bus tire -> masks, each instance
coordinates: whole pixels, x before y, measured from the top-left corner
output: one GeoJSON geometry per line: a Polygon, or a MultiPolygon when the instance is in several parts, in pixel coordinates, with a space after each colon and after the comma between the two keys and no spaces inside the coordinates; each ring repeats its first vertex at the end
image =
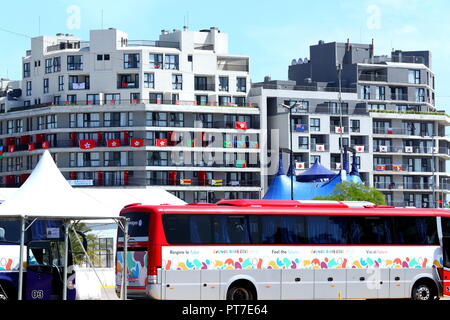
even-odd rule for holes
{"type": "Polygon", "coordinates": [[[227,300],[243,300],[241,301],[248,300],[256,300],[257,298],[256,289],[253,284],[249,281],[243,280],[238,280],[231,284],[227,292],[227,300]]]}
{"type": "Polygon", "coordinates": [[[421,279],[416,282],[413,287],[412,292],[412,298],[413,300],[422,301],[433,301],[439,299],[438,294],[438,290],[435,283],[430,279],[421,279]]]}
{"type": "Polygon", "coordinates": [[[0,281],[0,301],[12,301],[17,300],[17,292],[12,284],[6,281],[0,281]]]}

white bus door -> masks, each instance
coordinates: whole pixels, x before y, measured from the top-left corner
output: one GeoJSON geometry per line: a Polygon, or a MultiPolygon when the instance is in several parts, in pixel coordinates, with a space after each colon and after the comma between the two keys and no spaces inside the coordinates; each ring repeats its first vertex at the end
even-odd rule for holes
{"type": "Polygon", "coordinates": [[[442,242],[443,240],[443,271],[441,277],[442,275],[443,294],[449,296],[450,296],[450,237],[443,237],[442,242]]]}

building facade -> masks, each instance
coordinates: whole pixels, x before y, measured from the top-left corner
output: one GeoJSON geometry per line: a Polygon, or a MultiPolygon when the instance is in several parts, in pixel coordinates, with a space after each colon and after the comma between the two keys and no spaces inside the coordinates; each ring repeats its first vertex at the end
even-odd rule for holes
{"type": "Polygon", "coordinates": [[[24,182],[36,164],[42,148],[49,148],[64,176],[75,185],[89,185],[110,187],[121,186],[162,186],[188,202],[214,201],[223,198],[260,198],[262,178],[260,134],[267,122],[258,106],[247,99],[250,88],[249,56],[228,54],[228,35],[215,28],[198,31],[180,30],[162,31],[158,41],[130,41],[127,33],[115,29],[91,30],[89,43],[67,34],[31,38],[31,48],[23,59],[23,77],[19,86],[19,93],[6,87],[0,101],[2,108],[0,119],[0,137],[3,147],[3,158],[0,162],[0,182],[2,186],[14,186],[24,182]]]}
{"type": "Polygon", "coordinates": [[[318,157],[325,166],[337,171],[341,166],[340,145],[347,146],[355,150],[362,178],[369,185],[375,187],[384,193],[389,204],[400,206],[432,207],[434,194],[436,206],[441,205],[447,200],[449,177],[445,161],[450,160],[450,141],[446,135],[446,129],[450,124],[449,117],[443,112],[435,109],[435,76],[431,69],[431,53],[427,51],[417,51],[411,52],[395,51],[389,56],[374,56],[374,44],[328,43],[320,41],[318,45],[310,46],[310,57],[293,62],[289,69],[289,81],[274,81],[267,79],[261,83],[254,84],[249,99],[267,109],[268,119],[268,130],[279,129],[281,148],[289,148],[290,130],[293,134],[293,149],[298,173],[307,169],[318,157]],[[284,125],[289,122],[289,113],[281,104],[292,105],[298,103],[293,112],[291,127],[284,125]]]}

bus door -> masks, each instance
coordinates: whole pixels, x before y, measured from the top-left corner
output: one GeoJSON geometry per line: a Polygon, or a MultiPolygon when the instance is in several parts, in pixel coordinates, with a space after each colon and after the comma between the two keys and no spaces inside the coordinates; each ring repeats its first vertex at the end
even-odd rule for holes
{"type": "Polygon", "coordinates": [[[443,294],[446,295],[450,295],[450,237],[445,235],[442,239],[443,247],[443,270],[442,274],[443,288],[443,294]]]}
{"type": "Polygon", "coordinates": [[[51,299],[53,274],[52,270],[51,253],[50,242],[46,241],[38,241],[34,242],[30,242],[27,247],[27,269],[25,280],[25,296],[27,300],[47,300],[51,299]]]}

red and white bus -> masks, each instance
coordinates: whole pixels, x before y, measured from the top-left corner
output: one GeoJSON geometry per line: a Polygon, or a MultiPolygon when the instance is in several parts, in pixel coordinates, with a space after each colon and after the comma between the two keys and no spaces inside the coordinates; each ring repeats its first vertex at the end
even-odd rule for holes
{"type": "MultiPolygon", "coordinates": [[[[129,205],[121,211],[121,215],[129,218],[128,297],[135,298],[201,300],[304,299],[349,299],[410,298],[418,300],[432,300],[450,293],[449,267],[450,261],[446,253],[450,251],[450,211],[435,209],[398,208],[328,201],[223,200],[215,204],[195,204],[180,206],[165,205],[149,206],[138,204],[129,205]]],[[[117,274],[116,292],[120,292],[123,257],[123,234],[118,233],[117,274]]]]}

